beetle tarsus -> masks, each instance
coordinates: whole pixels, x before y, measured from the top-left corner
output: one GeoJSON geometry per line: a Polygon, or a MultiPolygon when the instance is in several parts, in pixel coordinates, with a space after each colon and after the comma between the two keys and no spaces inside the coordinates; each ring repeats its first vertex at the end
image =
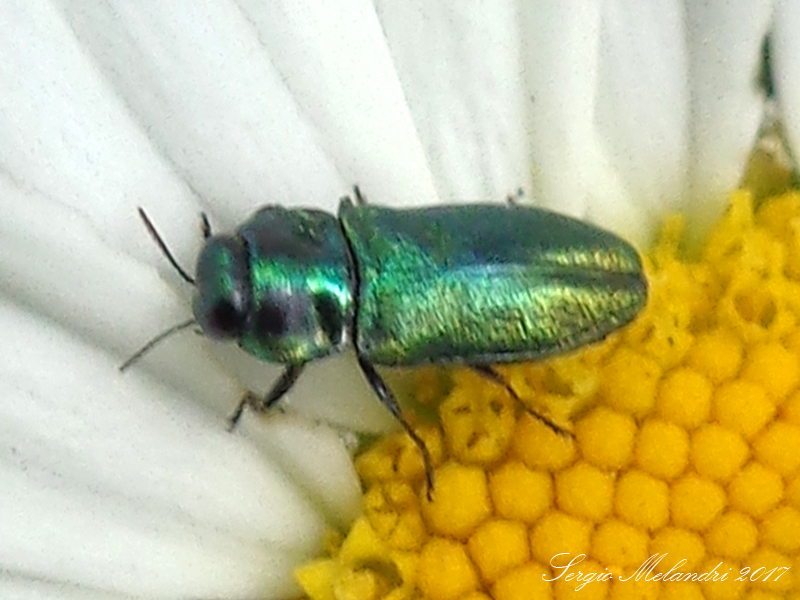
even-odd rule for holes
{"type": "Polygon", "coordinates": [[[530,414],[539,420],[556,434],[563,436],[572,436],[569,432],[560,427],[554,422],[548,418],[529,408],[521,399],[514,389],[505,379],[505,378],[490,365],[486,364],[474,364],[469,367],[479,374],[492,381],[504,387],[513,398],[517,402],[530,414]]]}
{"type": "Polygon", "coordinates": [[[252,393],[248,392],[243,395],[243,396],[233,413],[227,418],[227,426],[226,428],[228,432],[233,432],[237,425],[243,413],[245,408],[253,403],[253,397],[252,393]]]}
{"type": "Polygon", "coordinates": [[[525,194],[524,190],[520,187],[514,192],[510,193],[506,196],[506,200],[509,205],[514,206],[521,206],[525,204],[525,194]]]}
{"type": "Polygon", "coordinates": [[[564,429],[548,418],[529,408],[523,404],[525,410],[530,414],[540,421],[551,430],[558,435],[565,437],[572,437],[572,435],[569,431],[564,429]]]}
{"type": "Polygon", "coordinates": [[[235,410],[227,419],[228,425],[228,431],[233,431],[237,425],[246,407],[250,407],[260,413],[266,412],[288,392],[294,385],[304,369],[305,364],[291,364],[286,366],[281,375],[267,394],[263,397],[259,397],[250,392],[246,393],[235,410]]]}
{"type": "Polygon", "coordinates": [[[365,206],[368,204],[366,198],[362,194],[360,189],[357,184],[353,186],[353,192],[356,206],[365,206]]]}
{"type": "Polygon", "coordinates": [[[399,405],[392,392],[370,362],[363,356],[359,354],[358,359],[359,364],[368,382],[378,396],[382,404],[392,413],[418,448],[422,456],[424,466],[427,485],[426,493],[428,501],[432,501],[432,494],[434,487],[434,476],[431,456],[425,443],[405,418],[399,405]]]}
{"type": "Polygon", "coordinates": [[[210,223],[208,218],[205,212],[201,212],[201,229],[204,240],[208,240],[212,235],[212,231],[210,223]]]}

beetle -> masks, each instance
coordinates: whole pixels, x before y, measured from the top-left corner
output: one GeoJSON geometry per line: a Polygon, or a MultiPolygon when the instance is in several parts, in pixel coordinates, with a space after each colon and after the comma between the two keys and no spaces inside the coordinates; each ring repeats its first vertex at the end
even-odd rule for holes
{"type": "MultiPolygon", "coordinates": [[[[122,371],[168,335],[196,324],[210,338],[236,341],[243,350],[262,360],[285,365],[282,373],[266,395],[246,394],[228,421],[233,429],[246,406],[265,412],[289,391],[308,363],[353,346],[362,372],[384,406],[391,412],[419,448],[423,458],[429,493],[433,486],[432,460],[424,443],[412,427],[375,366],[410,367],[426,364],[462,363],[502,386],[517,399],[515,391],[491,365],[543,359],[598,341],[633,320],[646,303],[648,288],[638,251],[614,234],[572,218],[518,203],[457,205],[396,209],[367,204],[355,186],[355,204],[348,196],[341,199],[337,216],[317,209],[264,206],[232,234],[214,235],[203,214],[204,246],[198,256],[195,277],[191,277],[176,261],[142,208],[138,212],[159,248],[183,279],[195,286],[193,318],[158,335],[121,366],[122,371]]],[[[536,415],[556,431],[557,426],[541,415],[536,415]]]]}

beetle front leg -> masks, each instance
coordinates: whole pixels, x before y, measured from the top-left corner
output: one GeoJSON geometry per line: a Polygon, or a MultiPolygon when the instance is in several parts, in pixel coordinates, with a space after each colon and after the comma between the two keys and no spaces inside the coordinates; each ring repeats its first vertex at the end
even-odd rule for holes
{"type": "Polygon", "coordinates": [[[305,364],[298,364],[296,365],[287,365],[279,378],[270,390],[264,397],[260,397],[250,392],[246,393],[235,410],[228,418],[228,430],[233,431],[242,416],[244,409],[248,406],[260,413],[264,413],[287,393],[296,382],[304,368],[305,364]]]}
{"type": "Polygon", "coordinates": [[[550,419],[527,407],[510,384],[491,365],[485,364],[472,364],[468,366],[482,376],[504,387],[513,398],[529,413],[539,420],[557,434],[565,436],[570,436],[569,432],[563,429],[550,419]]]}
{"type": "Polygon", "coordinates": [[[432,492],[434,485],[434,479],[432,461],[428,448],[413,428],[406,420],[398,403],[392,392],[370,362],[363,356],[359,354],[358,359],[359,364],[367,380],[378,396],[381,402],[399,422],[411,439],[417,446],[422,456],[428,489],[427,494],[428,500],[432,501],[432,492]]]}

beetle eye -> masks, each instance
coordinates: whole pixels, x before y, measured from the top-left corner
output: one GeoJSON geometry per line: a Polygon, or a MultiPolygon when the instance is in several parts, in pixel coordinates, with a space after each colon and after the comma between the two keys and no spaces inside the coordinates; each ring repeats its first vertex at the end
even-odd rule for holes
{"type": "Polygon", "coordinates": [[[210,337],[219,338],[227,338],[238,337],[244,326],[246,317],[245,313],[239,310],[230,302],[226,300],[221,300],[216,303],[208,314],[202,325],[203,329],[210,337]]]}

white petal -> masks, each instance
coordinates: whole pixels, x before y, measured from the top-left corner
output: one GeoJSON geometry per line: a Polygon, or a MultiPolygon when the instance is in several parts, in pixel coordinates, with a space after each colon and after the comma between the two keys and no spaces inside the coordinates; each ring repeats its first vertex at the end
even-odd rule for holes
{"type": "MultiPolygon", "coordinates": [[[[6,178],[0,177],[0,204],[4,217],[0,222],[0,275],[6,283],[4,294],[55,322],[68,323],[74,332],[95,345],[115,351],[119,363],[154,333],[186,318],[186,307],[157,276],[153,269],[142,265],[111,247],[85,217],[73,209],[35,193],[22,191],[6,178]]],[[[211,359],[196,336],[187,333],[164,344],[173,352],[155,352],[155,360],[140,362],[140,368],[151,368],[167,381],[191,393],[198,400],[223,412],[230,409],[241,392],[236,382],[211,359]]]]}
{"type": "Polygon", "coordinates": [[[590,202],[612,207],[621,205],[634,221],[614,228],[627,234],[640,233],[646,222],[642,215],[630,210],[632,201],[624,182],[624,173],[617,173],[595,128],[595,106],[597,102],[600,65],[600,35],[602,31],[602,8],[600,2],[566,3],[544,2],[524,4],[522,16],[526,72],[530,101],[527,118],[532,151],[534,194],[536,200],[553,209],[577,216],[586,216],[590,202]]]}
{"type": "Polygon", "coordinates": [[[427,2],[421,0],[413,3],[385,1],[378,2],[377,9],[391,49],[395,67],[399,76],[430,166],[434,173],[440,198],[449,202],[484,200],[499,202],[508,194],[526,185],[529,178],[528,149],[523,125],[524,105],[524,87],[520,77],[519,30],[515,3],[508,1],[487,4],[476,0],[461,3],[427,2]]]}
{"type": "Polygon", "coordinates": [[[111,593],[90,588],[86,586],[57,582],[48,582],[30,578],[23,575],[17,576],[7,574],[0,576],[0,595],[6,600],[133,600],[130,595],[118,593],[111,593]]]}
{"type": "Polygon", "coordinates": [[[293,483],[301,488],[307,497],[330,525],[346,531],[354,519],[359,516],[361,508],[360,484],[353,470],[351,457],[345,452],[340,435],[323,424],[311,425],[307,420],[281,415],[275,415],[266,420],[259,420],[249,433],[291,479],[293,483]]]}
{"type": "Polygon", "coordinates": [[[599,38],[598,91],[594,119],[598,136],[607,151],[611,165],[625,180],[632,210],[649,216],[666,200],[675,200],[683,191],[683,176],[686,170],[687,123],[689,107],[686,56],[683,40],[683,16],[681,4],[675,0],[661,0],[644,4],[633,0],[616,0],[605,4],[599,38]]]}
{"type": "Polygon", "coordinates": [[[715,0],[711,2],[694,2],[687,0],[686,4],[690,67],[689,77],[692,102],[690,127],[692,134],[687,192],[680,208],[690,216],[687,220],[696,233],[704,231],[719,218],[729,201],[729,191],[739,183],[763,117],[764,97],[756,82],[761,62],[761,48],[772,16],[773,0],[715,0]]]}
{"type": "Polygon", "coordinates": [[[35,190],[52,202],[71,206],[80,211],[113,246],[141,256],[157,256],[141,234],[142,230],[134,207],[160,204],[178,225],[168,232],[180,258],[196,236],[196,228],[185,226],[197,218],[197,203],[188,187],[177,177],[173,168],[157,151],[123,102],[99,75],[95,64],[82,48],[62,14],[52,3],[38,0],[28,3],[0,3],[0,22],[5,33],[0,39],[0,133],[4,169],[17,186],[35,190]]]}
{"type": "Polygon", "coordinates": [[[62,0],[67,21],[104,76],[154,144],[203,199],[228,206],[240,221],[256,206],[269,202],[308,202],[308,198],[336,198],[346,187],[315,137],[313,125],[304,115],[266,54],[251,23],[235,2],[224,1],[200,4],[193,2],[91,2],[62,0]]]}
{"type": "MultiPolygon", "coordinates": [[[[7,336],[0,365],[2,425],[6,451],[1,463],[5,491],[0,498],[1,560],[5,570],[134,594],[157,594],[174,597],[209,596],[253,596],[260,590],[280,590],[282,596],[295,590],[290,571],[292,561],[315,554],[324,522],[288,477],[263,457],[269,452],[241,436],[228,435],[213,416],[198,410],[188,399],[133,372],[123,381],[107,357],[14,306],[0,304],[0,326],[7,336]],[[31,365],[36,365],[37,378],[30,378],[31,365]]],[[[344,449],[324,436],[314,436],[317,458],[344,449]]]]}
{"type": "Polygon", "coordinates": [[[645,240],[669,207],[692,208],[700,219],[719,209],[721,197],[737,183],[760,121],[761,102],[752,83],[770,8],[770,2],[685,4],[670,0],[647,4],[626,0],[601,3],[541,3],[525,5],[528,77],[533,102],[530,113],[535,190],[546,205],[577,215],[586,216],[636,239],[645,240]],[[694,207],[711,197],[715,202],[705,212],[694,207]]]}
{"type": "MultiPolygon", "coordinates": [[[[392,64],[392,58],[372,4],[367,0],[286,0],[275,2],[247,0],[240,3],[244,12],[255,28],[259,39],[309,119],[316,126],[323,145],[333,158],[348,186],[358,182],[370,200],[382,204],[416,204],[430,202],[435,196],[435,189],[404,97],[392,64]]],[[[311,197],[310,201],[316,204],[324,201],[311,197]]],[[[328,207],[335,206],[332,199],[328,207]]]]}

